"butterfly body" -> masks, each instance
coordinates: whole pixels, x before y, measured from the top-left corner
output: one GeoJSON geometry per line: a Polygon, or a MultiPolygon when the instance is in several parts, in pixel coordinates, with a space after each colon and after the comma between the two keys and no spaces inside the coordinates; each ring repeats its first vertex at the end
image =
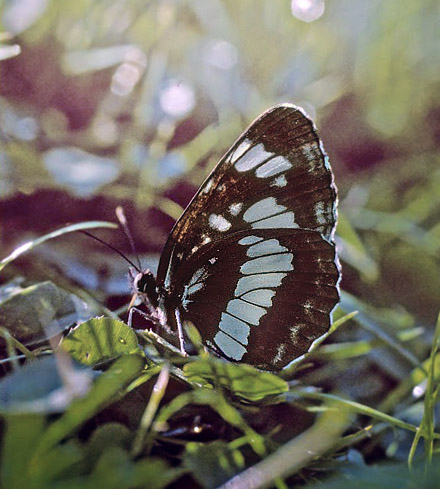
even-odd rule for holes
{"type": "Polygon", "coordinates": [[[338,301],[339,267],[333,241],[336,218],[336,190],[328,161],[312,123],[304,113],[292,105],[284,104],[271,108],[259,117],[240,137],[205,181],[171,232],[160,260],[156,284],[149,276],[147,294],[150,305],[162,322],[175,331],[181,329],[181,322],[190,321],[198,328],[205,346],[229,360],[246,362],[263,369],[278,370],[306,352],[315,340],[327,332],[330,326],[330,313],[338,301]]]}

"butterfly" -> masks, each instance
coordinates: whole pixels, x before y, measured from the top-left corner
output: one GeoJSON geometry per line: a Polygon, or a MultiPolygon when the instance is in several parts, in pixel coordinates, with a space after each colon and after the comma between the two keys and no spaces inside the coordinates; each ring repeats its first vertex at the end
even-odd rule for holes
{"type": "Polygon", "coordinates": [[[159,262],[157,278],[148,270],[135,278],[135,286],[146,304],[151,318],[178,336],[182,351],[185,340],[182,325],[187,320],[196,326],[206,347],[214,353],[231,361],[247,363],[266,370],[279,370],[308,351],[315,340],[325,334],[330,328],[332,311],[339,300],[338,284],[340,276],[340,268],[333,240],[337,216],[337,193],[331,168],[313,123],[301,109],[289,104],[281,104],[271,108],[258,117],[235,142],[204,182],[170,233],[159,262]]]}

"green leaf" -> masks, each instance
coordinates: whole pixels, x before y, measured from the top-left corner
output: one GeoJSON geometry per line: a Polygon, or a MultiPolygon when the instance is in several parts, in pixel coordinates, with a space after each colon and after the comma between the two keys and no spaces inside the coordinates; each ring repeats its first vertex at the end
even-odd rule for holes
{"type": "Polygon", "coordinates": [[[215,441],[215,442],[204,444],[193,443],[188,443],[183,459],[184,466],[188,468],[197,481],[205,488],[211,488],[218,487],[239,472],[245,468],[244,458],[240,451],[231,449],[227,443],[222,441],[215,441]]]}
{"type": "Polygon", "coordinates": [[[88,483],[86,487],[92,489],[99,487],[104,487],[107,489],[127,489],[143,487],[148,487],[148,489],[161,489],[165,487],[178,477],[182,472],[181,470],[171,469],[163,460],[149,458],[134,463],[128,458],[128,454],[124,451],[115,447],[112,447],[105,451],[96,465],[94,470],[88,479],[88,483]]]}
{"type": "Polygon", "coordinates": [[[344,214],[340,213],[338,217],[338,236],[342,241],[342,245],[338,249],[341,259],[359,271],[363,276],[366,281],[372,282],[378,278],[379,270],[377,264],[370,255],[365,248],[356,231],[352,226],[350,222],[344,214]]]}
{"type": "Polygon", "coordinates": [[[63,339],[62,344],[63,349],[69,353],[74,359],[83,364],[91,366],[111,360],[125,354],[140,352],[138,341],[134,330],[121,321],[108,318],[94,318],[80,325],[74,329],[63,339]]]}
{"type": "Polygon", "coordinates": [[[1,482],[0,486],[11,489],[19,489],[26,487],[25,480],[27,476],[27,469],[35,447],[45,428],[45,421],[43,416],[34,414],[20,415],[14,415],[5,417],[6,425],[3,437],[1,465],[1,482]]]}
{"type": "Polygon", "coordinates": [[[75,440],[69,440],[69,441],[57,446],[45,453],[45,457],[40,457],[37,464],[30,464],[27,468],[27,473],[28,481],[23,487],[28,487],[46,489],[52,486],[53,481],[64,480],[67,472],[70,476],[80,469],[79,465],[84,457],[83,447],[75,440]]]}
{"type": "Polygon", "coordinates": [[[428,469],[432,461],[434,449],[435,417],[436,401],[438,397],[438,385],[436,381],[436,374],[435,370],[436,360],[440,343],[440,314],[439,314],[432,344],[431,352],[429,360],[427,383],[425,395],[423,417],[416,433],[408,458],[409,467],[411,468],[414,460],[418,443],[423,436],[425,440],[426,469],[428,469]]]}
{"type": "Polygon", "coordinates": [[[266,372],[262,372],[249,365],[226,362],[213,358],[207,359],[199,359],[184,366],[184,372],[189,381],[204,384],[208,383],[214,385],[218,382],[223,387],[229,390],[233,395],[249,401],[260,401],[269,396],[273,396],[281,394],[288,391],[288,384],[276,375],[266,372]]]}
{"type": "Polygon", "coordinates": [[[14,338],[26,345],[35,344],[62,332],[77,322],[87,320],[91,314],[88,305],[76,296],[58,287],[50,281],[46,281],[24,288],[18,286],[14,284],[7,284],[0,289],[0,326],[5,327],[14,338]]]}
{"type": "Polygon", "coordinates": [[[110,447],[115,447],[123,449],[127,452],[129,450],[132,437],[132,432],[125,426],[121,424],[109,422],[99,427],[93,432],[86,445],[86,452],[85,463],[89,469],[88,472],[94,467],[102,453],[110,447]]]}
{"type": "Polygon", "coordinates": [[[295,394],[299,395],[303,398],[307,399],[318,400],[325,402],[331,402],[337,405],[339,405],[356,413],[361,414],[386,423],[392,426],[413,432],[417,432],[417,427],[398,418],[389,415],[383,412],[358,402],[352,401],[336,395],[323,393],[305,389],[295,389],[295,394]]]}
{"type": "Polygon", "coordinates": [[[155,429],[163,429],[164,424],[174,415],[190,404],[201,405],[208,405],[220,415],[225,421],[244,433],[245,436],[242,439],[243,443],[247,443],[251,446],[255,453],[261,456],[266,455],[266,447],[264,438],[260,435],[248,425],[239,411],[219,390],[198,388],[193,391],[185,392],[177,396],[170,402],[162,407],[155,419],[155,429]]]}
{"type": "Polygon", "coordinates": [[[36,459],[69,435],[91,417],[115,400],[122,397],[125,393],[125,389],[142,371],[144,367],[144,359],[139,355],[125,355],[115,361],[109,369],[98,377],[93,387],[86,396],[75,401],[62,416],[50,425],[41,438],[39,446],[35,453],[35,459],[36,459]]]}
{"type": "MultiPolygon", "coordinates": [[[[341,301],[339,305],[340,309],[347,312],[357,310],[358,312],[354,319],[361,327],[381,340],[390,348],[409,361],[412,366],[417,367],[420,365],[418,359],[411,351],[400,344],[393,331],[389,328],[390,332],[385,330],[383,320],[386,314],[382,311],[381,315],[374,314],[374,308],[366,304],[362,301],[346,292],[341,292],[341,301]],[[378,316],[376,320],[376,315],[378,316]]],[[[397,322],[395,317],[395,323],[397,322]]]]}
{"type": "Polygon", "coordinates": [[[355,486],[364,489],[434,489],[438,487],[439,470],[436,466],[425,474],[420,463],[413,471],[409,471],[407,465],[402,463],[398,464],[394,464],[368,466],[351,469],[349,473],[342,473],[327,481],[307,486],[308,489],[350,489],[355,486]]]}

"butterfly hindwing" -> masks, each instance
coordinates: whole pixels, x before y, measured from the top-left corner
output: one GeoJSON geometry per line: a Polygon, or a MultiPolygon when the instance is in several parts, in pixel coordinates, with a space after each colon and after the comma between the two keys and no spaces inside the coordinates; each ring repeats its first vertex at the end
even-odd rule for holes
{"type": "Polygon", "coordinates": [[[225,236],[220,245],[212,244],[194,254],[178,271],[171,291],[173,297],[179,297],[181,319],[193,322],[198,328],[206,345],[223,356],[235,361],[243,361],[266,369],[279,369],[308,350],[313,341],[324,334],[330,327],[329,315],[339,298],[336,286],[338,278],[334,246],[329,243],[316,231],[293,229],[241,231],[225,236]]]}

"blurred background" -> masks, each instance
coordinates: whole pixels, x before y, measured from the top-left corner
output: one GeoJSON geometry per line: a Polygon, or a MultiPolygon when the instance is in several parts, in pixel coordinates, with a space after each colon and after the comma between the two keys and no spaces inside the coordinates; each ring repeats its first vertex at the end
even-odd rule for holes
{"type": "MultiPolygon", "coordinates": [[[[22,243],[68,223],[94,219],[114,221],[115,206],[123,205],[143,263],[154,268],[171,227],[219,158],[258,114],[279,101],[301,105],[315,120],[332,165],[340,197],[340,219],[337,244],[343,265],[343,289],[384,328],[427,326],[428,338],[416,348],[425,348],[440,305],[440,70],[439,3],[435,0],[366,1],[358,0],[289,0],[267,1],[243,0],[63,0],[5,0],[0,2],[0,242],[2,258],[22,243]]],[[[129,293],[126,262],[83,235],[68,235],[40,247],[5,270],[2,281],[20,275],[30,279],[50,278],[67,288],[84,287],[99,297],[117,297],[129,293]]],[[[95,233],[128,254],[132,253],[122,232],[102,230],[95,233]]]]}

